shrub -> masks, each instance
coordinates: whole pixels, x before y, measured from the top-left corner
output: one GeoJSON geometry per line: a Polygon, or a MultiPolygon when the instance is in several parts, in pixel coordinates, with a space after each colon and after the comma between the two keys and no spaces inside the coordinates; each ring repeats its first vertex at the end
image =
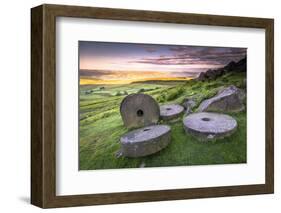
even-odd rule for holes
{"type": "Polygon", "coordinates": [[[167,94],[167,99],[166,97],[167,101],[169,101],[173,100],[181,96],[184,92],[184,88],[182,87],[179,88],[172,91],[167,94]]]}
{"type": "Polygon", "coordinates": [[[225,77],[220,80],[224,83],[228,83],[229,82],[228,78],[225,77]]]}
{"type": "Polygon", "coordinates": [[[139,89],[137,93],[142,93],[146,91],[144,90],[146,89],[142,88],[140,89],[139,89]]]}
{"type": "Polygon", "coordinates": [[[119,91],[118,91],[115,96],[121,96],[123,94],[119,91]]]}
{"type": "Polygon", "coordinates": [[[218,82],[212,82],[210,83],[205,85],[205,89],[210,90],[208,89],[216,88],[220,86],[220,83],[218,82]]]}
{"type": "Polygon", "coordinates": [[[156,100],[161,103],[165,102],[166,100],[166,95],[167,94],[163,93],[157,97],[156,100]]]}
{"type": "Polygon", "coordinates": [[[200,89],[202,86],[202,82],[198,82],[190,87],[192,88],[190,89],[195,90],[200,89]]]}

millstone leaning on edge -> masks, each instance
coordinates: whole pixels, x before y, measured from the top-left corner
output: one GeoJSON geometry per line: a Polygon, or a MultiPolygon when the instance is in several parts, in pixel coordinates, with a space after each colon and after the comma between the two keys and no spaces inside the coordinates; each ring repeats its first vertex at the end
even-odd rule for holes
{"type": "Polygon", "coordinates": [[[127,157],[141,157],[153,154],[163,149],[170,143],[171,139],[171,128],[166,125],[150,125],[157,123],[159,119],[160,113],[159,105],[151,96],[144,94],[132,94],[125,97],[121,103],[120,107],[120,111],[124,124],[127,128],[138,127],[144,127],[129,132],[121,137],[120,142],[121,145],[120,154],[127,157]]]}
{"type": "Polygon", "coordinates": [[[160,113],[160,111],[158,103],[150,96],[146,94],[133,94],[126,96],[122,101],[120,107],[120,112],[124,125],[128,128],[134,128],[146,126],[157,123],[159,119],[160,113]]]}

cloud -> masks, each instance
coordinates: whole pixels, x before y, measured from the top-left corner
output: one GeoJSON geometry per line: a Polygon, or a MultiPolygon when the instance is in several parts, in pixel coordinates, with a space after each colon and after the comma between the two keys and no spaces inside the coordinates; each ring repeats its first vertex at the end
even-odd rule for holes
{"type": "Polygon", "coordinates": [[[237,61],[246,56],[246,48],[229,48],[207,47],[199,47],[181,46],[177,46],[179,47],[174,46],[169,48],[169,49],[172,54],[166,55],[162,55],[155,57],[146,57],[138,60],[130,61],[130,63],[140,63],[158,65],[198,65],[223,66],[232,61],[237,61]]]}
{"type": "Polygon", "coordinates": [[[94,78],[98,78],[102,76],[107,76],[112,75],[112,71],[106,70],[94,70],[80,69],[79,73],[81,77],[84,76],[89,76],[94,78]]]}
{"type": "Polygon", "coordinates": [[[199,61],[204,61],[204,63],[216,62],[217,63],[223,65],[231,61],[236,61],[246,56],[246,48],[238,48],[218,47],[195,47],[188,46],[184,47],[171,47],[170,50],[171,51],[177,56],[186,57],[191,58],[195,60],[196,59],[199,61]]]}
{"type": "Polygon", "coordinates": [[[170,76],[171,74],[171,76],[182,77],[188,77],[193,78],[197,77],[200,73],[201,72],[206,70],[204,69],[196,69],[192,71],[180,71],[176,72],[178,71],[171,72],[170,76]]]}
{"type": "Polygon", "coordinates": [[[150,45],[140,44],[138,46],[146,51],[146,52],[151,53],[157,52],[157,46],[153,45],[154,46],[150,45]]]}
{"type": "Polygon", "coordinates": [[[145,47],[145,51],[146,51],[150,53],[156,52],[158,50],[156,48],[150,47],[145,47]]]}
{"type": "Polygon", "coordinates": [[[217,61],[213,60],[204,60],[196,58],[193,58],[185,56],[170,56],[172,57],[167,56],[165,57],[148,57],[137,60],[130,61],[130,63],[140,63],[158,65],[200,65],[207,65],[205,64],[212,65],[221,65],[221,63],[217,61]]]}

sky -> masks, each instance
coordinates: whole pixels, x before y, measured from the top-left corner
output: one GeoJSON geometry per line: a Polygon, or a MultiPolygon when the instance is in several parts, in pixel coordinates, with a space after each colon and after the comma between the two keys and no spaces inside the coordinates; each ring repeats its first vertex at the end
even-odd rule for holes
{"type": "Polygon", "coordinates": [[[103,42],[85,41],[79,41],[79,56],[80,76],[85,76],[97,79],[110,80],[124,79],[125,78],[133,80],[145,78],[164,78],[181,77],[192,78],[197,76],[200,72],[225,66],[227,64],[231,61],[237,61],[246,56],[246,48],[216,47],[193,46],[173,45],[144,44],[130,43],[103,42]]]}

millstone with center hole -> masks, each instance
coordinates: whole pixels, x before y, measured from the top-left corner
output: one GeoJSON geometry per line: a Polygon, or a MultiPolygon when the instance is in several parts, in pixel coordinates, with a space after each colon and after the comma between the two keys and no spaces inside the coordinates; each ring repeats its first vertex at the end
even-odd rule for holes
{"type": "Polygon", "coordinates": [[[157,123],[159,119],[160,113],[159,105],[158,104],[151,96],[144,94],[133,94],[126,96],[123,100],[120,106],[120,111],[124,125],[129,128],[137,127],[141,127],[157,123]]]}
{"type": "Polygon", "coordinates": [[[121,152],[123,156],[130,157],[140,157],[150,155],[159,151],[166,147],[170,142],[171,138],[171,130],[169,126],[165,125],[151,125],[153,126],[149,126],[135,130],[132,131],[128,133],[121,137],[120,141],[121,143],[121,152]]]}
{"type": "Polygon", "coordinates": [[[160,116],[162,120],[167,121],[174,120],[180,117],[182,114],[185,108],[180,105],[176,104],[167,104],[169,105],[164,105],[160,106],[160,116]]]}
{"type": "Polygon", "coordinates": [[[228,115],[223,114],[213,113],[201,112],[203,113],[194,113],[189,115],[183,119],[183,123],[186,133],[189,133],[197,138],[202,141],[208,141],[210,140],[223,138],[229,136],[233,133],[234,133],[237,128],[238,125],[235,119],[228,115]]]}

